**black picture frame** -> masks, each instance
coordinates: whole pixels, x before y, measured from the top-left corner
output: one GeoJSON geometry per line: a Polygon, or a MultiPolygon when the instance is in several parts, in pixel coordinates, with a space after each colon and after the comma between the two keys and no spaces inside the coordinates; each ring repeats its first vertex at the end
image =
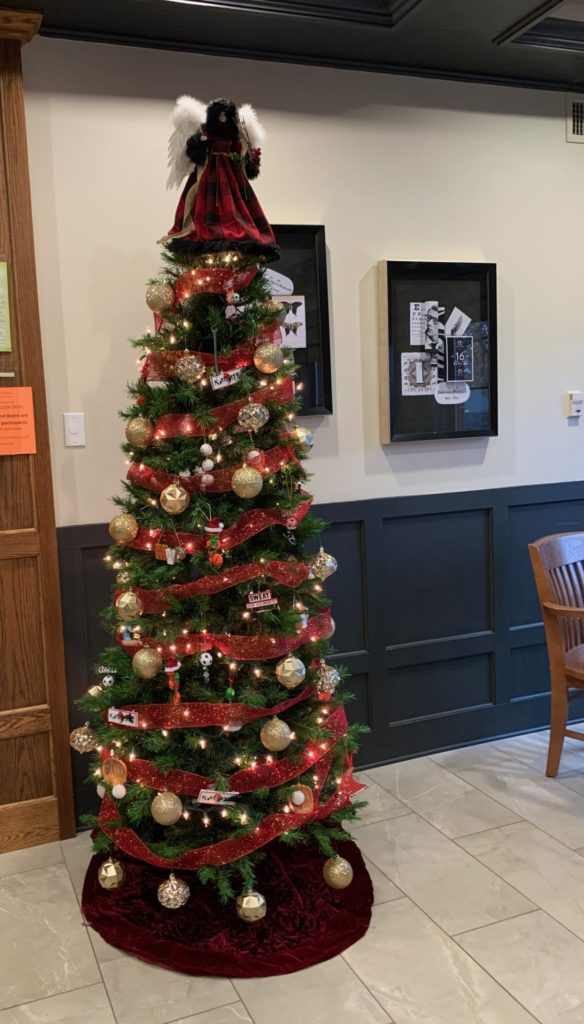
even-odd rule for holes
{"type": "Polygon", "coordinates": [[[403,261],[383,261],[379,265],[381,443],[387,443],[487,436],[497,436],[498,429],[496,263],[480,263],[403,261]]]}
{"type": "MultiPolygon", "coordinates": [[[[273,229],[282,257],[270,267],[277,274],[282,274],[294,282],[294,296],[305,296],[305,306],[300,308],[305,314],[305,322],[298,328],[305,331],[306,347],[295,348],[295,360],[298,365],[297,381],[302,384],[302,407],[298,416],[328,415],[333,413],[327,266],[325,227],[321,225],[273,225],[273,229]]],[[[297,321],[288,313],[282,332],[284,345],[294,341],[293,327],[297,321]],[[286,325],[292,328],[286,335],[286,325]]],[[[277,294],[277,298],[286,302],[290,296],[277,294]]]]}

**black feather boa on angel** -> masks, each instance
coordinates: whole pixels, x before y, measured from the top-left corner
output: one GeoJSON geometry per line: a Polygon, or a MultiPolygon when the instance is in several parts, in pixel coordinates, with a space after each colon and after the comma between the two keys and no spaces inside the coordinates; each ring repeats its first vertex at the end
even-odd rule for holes
{"type": "Polygon", "coordinates": [[[169,141],[169,167],[168,188],[177,187],[187,177],[177,208],[173,226],[163,240],[171,249],[193,256],[203,253],[233,251],[261,257],[266,261],[277,259],[279,252],[272,230],[249,182],[259,174],[262,144],[265,134],[253,108],[246,104],[237,109],[234,103],[226,99],[215,100],[207,105],[189,96],[182,96],[177,101],[173,114],[174,130],[169,141]]]}

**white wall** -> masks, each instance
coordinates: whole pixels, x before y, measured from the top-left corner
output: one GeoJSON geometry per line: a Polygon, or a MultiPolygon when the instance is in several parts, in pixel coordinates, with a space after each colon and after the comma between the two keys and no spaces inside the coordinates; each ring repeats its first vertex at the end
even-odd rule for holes
{"type": "Polygon", "coordinates": [[[123,464],[118,448],[123,433],[115,411],[125,405],[124,385],[137,369],[126,338],[141,332],[150,320],[143,300],[145,280],[158,271],[159,255],[155,241],[172,223],[175,196],[165,192],[165,151],[173,99],[184,90],[207,100],[223,94],[257,105],[269,132],[257,192],[272,222],[325,223],[329,252],[335,415],[317,420],[313,489],[320,502],[579,479],[581,475],[584,427],[570,428],[561,414],[561,394],[568,388],[584,388],[584,355],[581,293],[584,198],[584,147],[565,144],[564,97],[558,94],[70,42],[39,38],[23,50],[38,272],[58,521],[59,525],[103,521],[111,515],[108,496],[118,490],[123,464]],[[376,262],[387,259],[495,261],[498,265],[499,313],[500,437],[380,447],[378,421],[376,262]],[[89,441],[85,449],[63,448],[62,412],[85,411],[89,441]]]}

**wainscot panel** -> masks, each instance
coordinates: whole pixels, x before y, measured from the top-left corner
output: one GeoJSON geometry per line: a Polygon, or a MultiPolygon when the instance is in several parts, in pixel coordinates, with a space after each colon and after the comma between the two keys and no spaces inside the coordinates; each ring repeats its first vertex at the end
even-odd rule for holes
{"type": "MultiPolygon", "coordinates": [[[[349,716],[368,725],[371,731],[363,738],[357,764],[364,767],[544,726],[549,720],[549,679],[545,640],[527,550],[528,542],[546,534],[584,529],[584,484],[580,482],[460,493],[338,503],[316,507],[316,513],[331,524],[321,542],[339,561],[339,571],[326,582],[336,624],[337,661],[349,669],[348,687],[356,697],[348,706],[349,716]]],[[[105,524],[62,528],[58,531],[71,723],[80,722],[73,701],[97,678],[93,670],[101,649],[111,642],[101,628],[99,613],[109,600],[111,577],[102,560],[110,539],[105,524]]],[[[81,786],[87,767],[77,756],[73,761],[78,813],[95,807],[91,788],[81,786]]],[[[584,716],[584,704],[574,703],[572,718],[584,716]]]]}

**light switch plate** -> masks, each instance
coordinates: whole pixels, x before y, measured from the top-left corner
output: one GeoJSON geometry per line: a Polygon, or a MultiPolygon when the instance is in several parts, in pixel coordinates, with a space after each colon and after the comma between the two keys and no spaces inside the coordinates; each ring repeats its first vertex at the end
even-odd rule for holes
{"type": "Polygon", "coordinates": [[[74,447],[85,446],[86,442],[85,433],[85,418],[84,413],[80,412],[74,413],[63,413],[64,419],[65,447],[74,447]]]}

